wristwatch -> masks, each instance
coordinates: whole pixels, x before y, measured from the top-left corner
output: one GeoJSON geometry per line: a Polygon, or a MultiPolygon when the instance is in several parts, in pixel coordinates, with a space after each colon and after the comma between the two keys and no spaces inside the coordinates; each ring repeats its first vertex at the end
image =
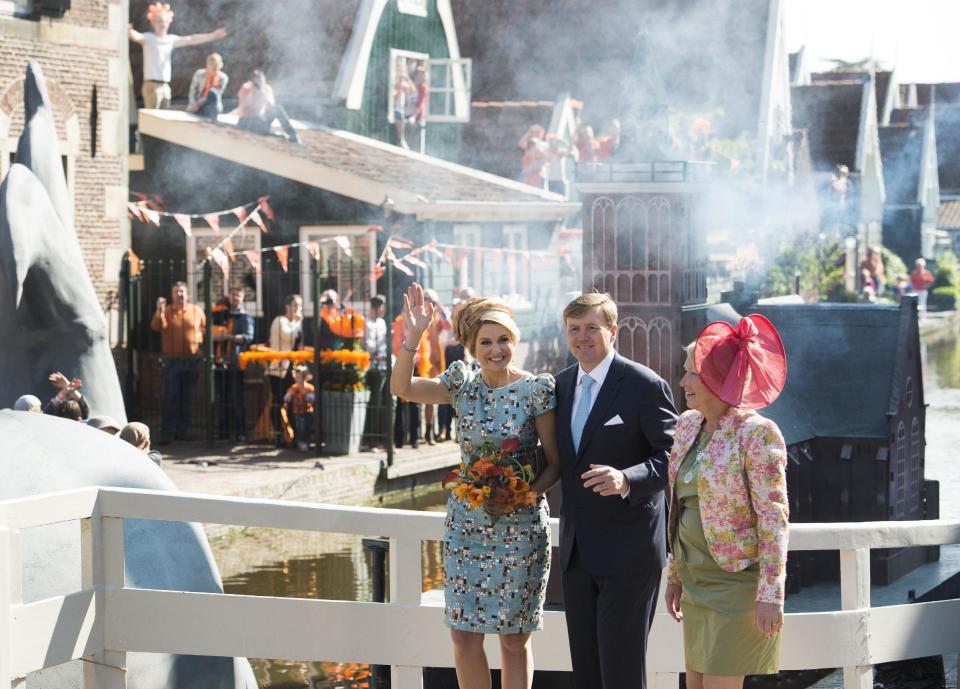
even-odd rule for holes
{"type": "Polygon", "coordinates": [[[419,346],[412,348],[408,346],[405,340],[400,343],[402,348],[402,349],[412,354],[416,354],[419,350],[419,346]]]}

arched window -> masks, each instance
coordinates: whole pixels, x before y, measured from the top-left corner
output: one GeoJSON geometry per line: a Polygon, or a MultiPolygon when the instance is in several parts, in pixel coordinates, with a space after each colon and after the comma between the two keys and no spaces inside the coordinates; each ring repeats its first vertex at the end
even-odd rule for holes
{"type": "Polygon", "coordinates": [[[914,387],[912,377],[908,376],[906,380],[905,387],[905,397],[906,407],[908,408],[912,407],[913,403],[914,387]]]}

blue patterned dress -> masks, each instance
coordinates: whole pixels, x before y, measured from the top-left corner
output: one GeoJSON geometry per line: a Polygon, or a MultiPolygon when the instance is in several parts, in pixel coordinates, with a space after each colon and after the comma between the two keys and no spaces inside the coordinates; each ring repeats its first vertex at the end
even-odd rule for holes
{"type": "MultiPolygon", "coordinates": [[[[448,501],[444,541],[445,593],[445,624],[454,629],[482,633],[528,633],[542,628],[542,611],[549,569],[550,541],[546,501],[541,495],[537,504],[494,519],[482,508],[473,508],[451,496],[448,501]]],[[[458,417],[458,437],[464,462],[469,464],[477,455],[476,447],[488,443],[499,445],[503,439],[520,438],[521,451],[532,451],[537,445],[535,417],[556,408],[555,381],[549,374],[529,375],[507,386],[490,390],[479,373],[458,360],[439,376],[448,389],[458,417]]]]}

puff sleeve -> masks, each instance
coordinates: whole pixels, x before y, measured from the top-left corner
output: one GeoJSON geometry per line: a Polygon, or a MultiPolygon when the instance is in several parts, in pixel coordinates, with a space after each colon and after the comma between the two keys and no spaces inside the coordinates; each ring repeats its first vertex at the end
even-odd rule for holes
{"type": "Polygon", "coordinates": [[[757,517],[757,529],[760,575],[757,594],[758,602],[783,603],[788,543],[788,518],[789,512],[785,474],[786,464],[786,453],[784,440],[777,426],[771,420],[758,417],[759,421],[748,426],[741,441],[744,451],[744,466],[752,505],[757,517]]]}
{"type": "Polygon", "coordinates": [[[468,378],[468,372],[466,363],[461,360],[452,363],[438,378],[444,384],[448,391],[454,406],[458,406],[459,396],[461,391],[468,378]]]}
{"type": "Polygon", "coordinates": [[[556,408],[556,396],[555,389],[556,385],[554,377],[548,373],[544,373],[536,376],[533,382],[532,397],[532,410],[534,416],[539,416],[556,408]]]}

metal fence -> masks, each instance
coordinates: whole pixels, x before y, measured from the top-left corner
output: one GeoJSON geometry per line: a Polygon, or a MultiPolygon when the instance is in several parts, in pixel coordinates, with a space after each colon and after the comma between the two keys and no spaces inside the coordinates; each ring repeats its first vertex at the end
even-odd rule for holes
{"type": "Polygon", "coordinates": [[[365,258],[349,258],[337,253],[327,257],[300,257],[291,249],[287,271],[277,261],[263,260],[259,269],[241,259],[232,262],[227,276],[207,258],[193,267],[188,260],[123,260],[120,279],[120,335],[116,357],[123,386],[128,417],[149,424],[154,439],[206,440],[208,444],[243,441],[289,446],[304,443],[315,453],[344,454],[363,448],[386,448],[392,459],[393,399],[385,392],[390,369],[371,367],[364,376],[365,389],[348,392],[338,390],[341,373],[321,363],[319,347],[353,350],[363,346],[362,331],[355,337],[341,337],[332,333],[316,311],[321,292],[330,288],[338,292],[342,317],[366,315],[374,284],[365,258]],[[292,366],[249,364],[244,369],[231,365],[213,339],[214,327],[223,325],[225,296],[231,287],[243,289],[245,310],[254,318],[253,345],[270,345],[271,323],[284,312],[285,297],[299,293],[303,302],[302,333],[291,349],[314,348],[314,358],[303,362],[309,370],[316,393],[310,416],[295,415],[293,406],[283,400],[293,381],[292,366]],[[193,359],[164,358],[161,334],[150,325],[160,296],[170,302],[172,285],[180,281],[187,283],[189,300],[197,304],[206,314],[206,329],[199,352],[193,359]]]}

